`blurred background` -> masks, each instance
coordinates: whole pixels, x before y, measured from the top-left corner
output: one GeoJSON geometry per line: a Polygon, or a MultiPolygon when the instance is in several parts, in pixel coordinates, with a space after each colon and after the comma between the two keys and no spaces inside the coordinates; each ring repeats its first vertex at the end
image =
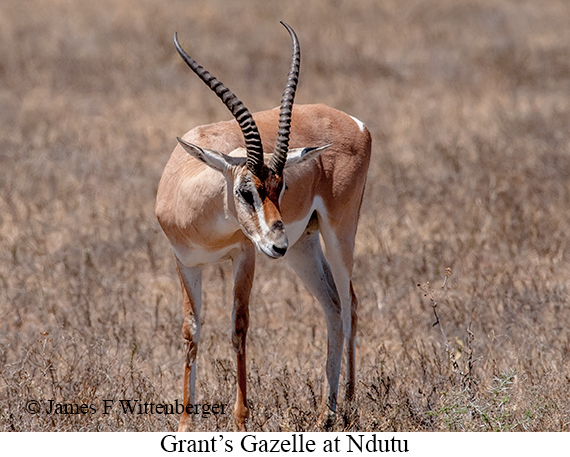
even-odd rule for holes
{"type": "MultiPolygon", "coordinates": [[[[0,14],[0,431],[86,430],[174,430],[178,417],[159,415],[102,414],[102,399],[131,399],[172,403],[183,394],[182,302],[172,251],[153,214],[157,184],[178,136],[198,125],[232,118],[227,110],[181,61],[171,41],[175,31],[191,55],[231,88],[253,112],[278,106],[290,61],[290,38],[278,21],[288,22],[299,35],[303,59],[296,103],[324,103],[362,119],[373,135],[373,153],[357,239],[354,284],[360,301],[356,401],[352,406],[341,403],[334,431],[492,430],[569,430],[570,336],[568,223],[570,219],[570,4],[564,0],[379,0],[201,1],[101,0],[93,3],[64,0],[2,0],[0,14]],[[96,414],[30,415],[24,407],[29,399],[96,405],[96,414]]],[[[251,429],[267,431],[315,430],[326,356],[324,314],[286,264],[258,258],[248,341],[251,429]]],[[[202,338],[198,358],[197,402],[235,403],[235,362],[230,336],[232,277],[230,263],[205,269],[202,338]]],[[[196,421],[196,430],[233,430],[232,414],[196,421]]]]}

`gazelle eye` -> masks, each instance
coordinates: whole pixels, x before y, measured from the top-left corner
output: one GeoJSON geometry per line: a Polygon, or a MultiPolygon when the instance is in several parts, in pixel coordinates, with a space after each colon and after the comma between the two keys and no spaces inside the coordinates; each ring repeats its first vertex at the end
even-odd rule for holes
{"type": "Polygon", "coordinates": [[[241,189],[240,188],[239,193],[242,199],[248,204],[253,207],[254,205],[254,197],[252,193],[249,189],[241,189]]]}

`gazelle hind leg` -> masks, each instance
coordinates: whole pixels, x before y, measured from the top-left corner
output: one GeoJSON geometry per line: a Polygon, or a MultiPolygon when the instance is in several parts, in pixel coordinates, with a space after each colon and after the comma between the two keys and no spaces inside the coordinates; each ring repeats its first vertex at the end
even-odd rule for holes
{"type": "Polygon", "coordinates": [[[350,334],[346,341],[347,345],[347,376],[346,399],[351,402],[354,398],[355,392],[355,370],[356,362],[355,358],[356,354],[356,339],[358,320],[357,310],[358,302],[351,280],[350,284],[351,298],[351,327],[350,334]]]}
{"type": "Polygon", "coordinates": [[[357,300],[351,280],[353,262],[354,234],[338,234],[327,223],[320,224],[326,251],[326,257],[329,262],[340,300],[342,325],[347,351],[346,399],[350,401],[354,398],[355,384],[355,360],[357,325],[357,300]]]}
{"type": "Polygon", "coordinates": [[[327,326],[327,347],[326,378],[319,422],[329,422],[333,420],[336,411],[339,379],[341,366],[343,343],[343,333],[341,315],[340,301],[329,265],[322,251],[316,218],[312,218],[302,237],[289,250],[285,258],[304,283],[307,288],[319,302],[324,310],[327,326]]]}
{"type": "Polygon", "coordinates": [[[196,359],[200,335],[201,324],[200,320],[202,273],[201,267],[190,268],[186,267],[177,260],[177,269],[181,284],[184,304],[184,320],[182,330],[182,335],[185,341],[185,350],[186,350],[183,393],[184,411],[181,416],[179,424],[179,431],[190,431],[191,417],[186,410],[192,410],[186,406],[195,403],[196,359]]]}

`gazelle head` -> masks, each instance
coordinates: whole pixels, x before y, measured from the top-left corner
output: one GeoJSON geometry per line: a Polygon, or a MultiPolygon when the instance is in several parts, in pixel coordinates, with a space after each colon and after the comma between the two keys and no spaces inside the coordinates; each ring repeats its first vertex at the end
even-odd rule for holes
{"type": "Polygon", "coordinates": [[[191,155],[225,176],[228,186],[228,200],[242,231],[262,253],[272,258],[282,257],[287,251],[288,241],[280,211],[280,202],[284,189],[283,169],[317,156],[329,146],[288,149],[292,110],[300,66],[300,50],[297,36],[291,27],[281,21],[290,34],[293,42],[293,55],[287,83],[283,95],[281,103],[277,138],[274,153],[268,166],[264,163],[261,137],[252,115],[242,102],[222,83],[202,67],[182,49],[175,34],[174,39],[175,45],[182,58],[200,78],[224,103],[238,122],[245,140],[245,157],[230,156],[217,151],[200,147],[177,138],[181,146],[191,155]]]}

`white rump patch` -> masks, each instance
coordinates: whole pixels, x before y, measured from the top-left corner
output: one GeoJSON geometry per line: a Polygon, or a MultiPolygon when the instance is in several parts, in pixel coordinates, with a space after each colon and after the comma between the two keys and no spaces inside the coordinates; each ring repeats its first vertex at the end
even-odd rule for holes
{"type": "Polygon", "coordinates": [[[352,116],[350,116],[356,123],[362,132],[364,132],[366,128],[365,124],[363,122],[356,118],[352,116]]]}

